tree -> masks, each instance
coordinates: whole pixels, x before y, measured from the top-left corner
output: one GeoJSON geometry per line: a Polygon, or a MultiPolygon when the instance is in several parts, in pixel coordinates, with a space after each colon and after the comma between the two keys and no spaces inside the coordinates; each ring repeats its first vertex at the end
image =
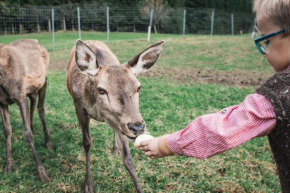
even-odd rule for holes
{"type": "Polygon", "coordinates": [[[166,4],[161,0],[146,0],[145,2],[145,6],[142,11],[144,13],[147,15],[150,15],[151,9],[153,9],[153,27],[156,34],[158,32],[157,27],[157,25],[162,26],[164,23],[161,21],[168,19],[169,17],[170,9],[164,5],[166,4]]]}

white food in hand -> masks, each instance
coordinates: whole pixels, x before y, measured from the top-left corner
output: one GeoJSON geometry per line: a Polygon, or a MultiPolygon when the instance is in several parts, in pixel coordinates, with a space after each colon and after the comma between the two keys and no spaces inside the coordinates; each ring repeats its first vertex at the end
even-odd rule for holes
{"type": "Polygon", "coordinates": [[[144,133],[140,135],[135,139],[134,145],[138,147],[139,147],[141,142],[147,140],[155,138],[148,133],[144,133]]]}

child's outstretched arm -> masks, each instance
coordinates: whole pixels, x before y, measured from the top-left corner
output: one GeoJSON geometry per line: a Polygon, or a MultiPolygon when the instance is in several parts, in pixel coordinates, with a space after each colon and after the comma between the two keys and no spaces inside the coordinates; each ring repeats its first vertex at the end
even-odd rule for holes
{"type": "Polygon", "coordinates": [[[245,100],[241,104],[229,107],[222,110],[217,113],[213,114],[204,115],[194,120],[184,129],[176,132],[170,135],[166,135],[149,140],[141,142],[139,149],[144,152],[147,157],[154,158],[158,158],[173,154],[199,158],[202,159],[207,158],[233,148],[243,143],[256,137],[267,135],[274,127],[276,123],[275,113],[272,105],[265,97],[259,94],[252,94],[247,96],[245,100]]]}

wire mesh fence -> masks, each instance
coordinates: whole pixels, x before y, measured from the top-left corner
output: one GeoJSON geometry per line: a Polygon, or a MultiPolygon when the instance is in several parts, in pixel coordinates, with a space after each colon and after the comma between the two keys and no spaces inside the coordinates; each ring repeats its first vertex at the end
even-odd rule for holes
{"type": "Polygon", "coordinates": [[[142,6],[133,8],[120,6],[111,6],[109,7],[105,4],[93,3],[91,4],[70,4],[52,7],[48,6],[8,6],[4,4],[0,4],[0,34],[16,34],[50,32],[52,29],[52,8],[54,11],[54,27],[55,31],[73,31],[78,30],[78,20],[77,7],[80,11],[80,29],[86,31],[98,31],[102,32],[106,31],[115,32],[147,32],[150,21],[150,13],[153,9],[152,28],[152,33],[182,34],[233,34],[248,33],[252,32],[254,20],[254,15],[246,13],[229,13],[218,10],[206,9],[180,8],[172,8],[164,6],[153,7],[151,6],[142,6]]]}

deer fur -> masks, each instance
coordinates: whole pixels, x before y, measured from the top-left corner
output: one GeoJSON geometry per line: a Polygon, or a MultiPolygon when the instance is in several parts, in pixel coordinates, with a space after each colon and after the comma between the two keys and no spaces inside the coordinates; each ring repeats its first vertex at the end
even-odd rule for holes
{"type": "Polygon", "coordinates": [[[13,164],[11,154],[11,141],[12,129],[9,117],[8,105],[15,103],[19,106],[22,118],[24,129],[24,136],[30,147],[33,153],[34,158],[39,177],[42,182],[46,182],[49,181],[46,171],[37,155],[34,143],[32,129],[33,115],[35,108],[37,96],[39,96],[38,107],[39,114],[42,124],[45,136],[45,146],[50,149],[53,147],[49,139],[44,116],[44,109],[43,105],[45,96],[46,86],[46,78],[49,62],[49,56],[47,51],[39,45],[37,40],[26,39],[24,40],[18,40],[13,42],[9,45],[0,45],[0,110],[6,143],[6,163],[5,172],[11,172],[13,164]],[[27,97],[29,97],[31,102],[30,111],[29,113],[27,97]]]}
{"type": "Polygon", "coordinates": [[[125,64],[121,65],[116,57],[104,43],[97,41],[83,41],[78,40],[76,46],[72,48],[71,54],[67,70],[67,84],[68,90],[72,97],[79,122],[82,129],[83,137],[83,143],[86,155],[86,172],[84,188],[86,193],[93,193],[93,184],[90,166],[90,154],[92,142],[89,130],[89,124],[91,118],[101,122],[105,122],[114,130],[114,148],[113,152],[121,151],[124,166],[128,171],[132,179],[137,192],[143,192],[136,175],[127,140],[134,141],[136,137],[146,131],[145,123],[139,111],[139,92],[141,85],[135,76],[148,70],[155,64],[163,48],[164,42],[162,41],[146,49],[125,64]]]}

